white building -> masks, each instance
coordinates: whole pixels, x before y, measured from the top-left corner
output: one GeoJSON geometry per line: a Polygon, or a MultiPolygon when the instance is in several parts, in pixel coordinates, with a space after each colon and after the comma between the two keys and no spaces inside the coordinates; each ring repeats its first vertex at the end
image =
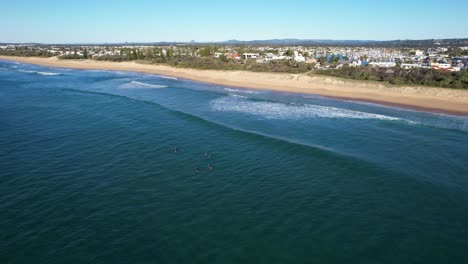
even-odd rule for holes
{"type": "Polygon", "coordinates": [[[255,59],[259,57],[260,56],[259,53],[245,53],[243,54],[243,58],[244,60],[251,59],[255,59]]]}
{"type": "Polygon", "coordinates": [[[359,60],[352,60],[349,65],[352,66],[360,66],[362,65],[362,61],[358,59],[359,60]]]}
{"type": "Polygon", "coordinates": [[[294,51],[294,60],[297,62],[305,62],[305,56],[304,58],[302,54],[301,53],[300,55],[298,51],[294,51]]]}
{"type": "Polygon", "coordinates": [[[265,56],[265,61],[278,60],[280,57],[272,53],[266,53],[265,56]]]}
{"type": "Polygon", "coordinates": [[[402,62],[401,67],[405,69],[417,68],[422,67],[418,64],[414,63],[403,63],[402,62]]]}
{"type": "Polygon", "coordinates": [[[424,51],[420,50],[416,50],[415,53],[416,56],[423,56],[425,54],[424,51]]]}
{"type": "Polygon", "coordinates": [[[434,68],[444,69],[448,69],[452,67],[452,65],[448,63],[431,63],[431,67],[434,68]]]}
{"type": "Polygon", "coordinates": [[[370,62],[369,65],[376,67],[395,67],[396,65],[396,63],[394,62],[370,62]]]}

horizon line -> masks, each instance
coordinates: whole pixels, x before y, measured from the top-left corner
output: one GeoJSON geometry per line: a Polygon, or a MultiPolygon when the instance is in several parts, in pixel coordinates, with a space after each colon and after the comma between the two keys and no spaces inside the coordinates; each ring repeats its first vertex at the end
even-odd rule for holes
{"type": "Polygon", "coordinates": [[[225,40],[217,41],[198,41],[194,40],[186,41],[170,41],[166,40],[158,41],[137,41],[95,42],[54,42],[56,43],[48,42],[35,42],[31,41],[27,42],[4,41],[0,41],[0,44],[29,44],[52,45],[80,45],[91,44],[95,45],[102,44],[146,44],[165,43],[188,44],[213,44],[224,43],[229,44],[229,42],[256,42],[279,41],[316,41],[347,42],[381,42],[404,41],[418,41],[441,40],[461,40],[465,39],[468,40],[468,37],[455,37],[451,38],[435,38],[413,39],[408,38],[404,39],[388,39],[384,40],[366,39],[312,39],[290,38],[283,38],[261,39],[244,40],[234,39],[225,40]]]}

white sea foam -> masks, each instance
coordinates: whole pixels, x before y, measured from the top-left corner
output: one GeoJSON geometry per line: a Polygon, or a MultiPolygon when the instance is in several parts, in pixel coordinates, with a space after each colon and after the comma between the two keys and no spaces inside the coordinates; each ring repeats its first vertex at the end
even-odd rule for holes
{"type": "Polygon", "coordinates": [[[125,88],[150,88],[154,89],[165,88],[168,86],[152,84],[136,81],[132,81],[130,82],[125,84],[120,87],[125,88]]]}
{"type": "Polygon", "coordinates": [[[45,72],[37,72],[37,74],[47,76],[56,76],[61,75],[61,73],[45,72]]]}
{"type": "Polygon", "coordinates": [[[230,96],[238,98],[248,98],[248,97],[240,95],[234,94],[227,94],[230,96]]]}
{"type": "Polygon", "coordinates": [[[179,80],[177,78],[168,76],[161,76],[163,75],[159,76],[161,78],[175,80],[179,80]]]}
{"type": "Polygon", "coordinates": [[[401,120],[400,118],[351,110],[340,108],[315,105],[308,104],[302,105],[294,105],[271,102],[251,101],[243,98],[233,97],[222,97],[211,101],[211,106],[214,111],[236,112],[247,113],[262,116],[268,119],[300,119],[312,117],[335,118],[364,119],[397,120],[401,120]]]}
{"type": "Polygon", "coordinates": [[[225,88],[223,89],[229,92],[236,92],[243,93],[252,94],[256,94],[260,92],[256,91],[246,90],[240,89],[225,88]]]}
{"type": "Polygon", "coordinates": [[[34,71],[24,70],[18,70],[21,72],[30,73],[46,76],[55,76],[62,75],[61,73],[47,72],[34,71]]]}

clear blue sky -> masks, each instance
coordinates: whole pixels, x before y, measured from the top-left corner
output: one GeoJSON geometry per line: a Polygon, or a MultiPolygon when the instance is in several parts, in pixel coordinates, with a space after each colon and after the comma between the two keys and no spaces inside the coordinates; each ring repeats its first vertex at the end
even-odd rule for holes
{"type": "Polygon", "coordinates": [[[281,38],[320,39],[366,39],[379,40],[402,39],[447,38],[468,38],[468,23],[466,19],[468,8],[468,0],[453,0],[449,1],[431,0],[293,0],[286,1],[246,0],[227,1],[203,0],[87,0],[75,1],[33,0],[6,0],[1,2],[0,31],[0,42],[82,43],[89,42],[126,42],[181,41],[218,41],[232,39],[246,40],[281,38]]]}

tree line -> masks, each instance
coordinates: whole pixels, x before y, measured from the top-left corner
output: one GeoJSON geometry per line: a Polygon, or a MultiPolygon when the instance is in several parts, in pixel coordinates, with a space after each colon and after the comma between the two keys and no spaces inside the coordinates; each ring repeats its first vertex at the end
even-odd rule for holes
{"type": "Polygon", "coordinates": [[[8,56],[12,56],[31,57],[50,57],[55,56],[55,55],[46,51],[40,50],[19,49],[10,50],[6,50],[0,49],[0,55],[8,56]]]}
{"type": "Polygon", "coordinates": [[[429,68],[420,68],[406,69],[399,67],[383,68],[367,66],[361,67],[353,67],[345,66],[338,69],[316,70],[313,72],[317,74],[338,77],[357,80],[364,80],[382,82],[397,85],[417,85],[462,89],[468,89],[468,70],[463,70],[456,72],[443,71],[429,68]]]}

